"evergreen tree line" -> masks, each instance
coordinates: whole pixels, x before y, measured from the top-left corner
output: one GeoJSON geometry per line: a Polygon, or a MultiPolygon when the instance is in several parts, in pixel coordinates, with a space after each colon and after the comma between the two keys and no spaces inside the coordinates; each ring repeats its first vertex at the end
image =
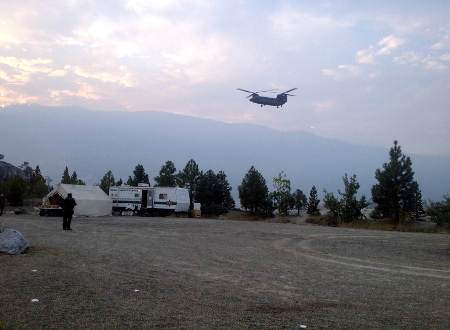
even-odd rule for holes
{"type": "Polygon", "coordinates": [[[69,171],[67,165],[63,173],[63,175],[61,181],[62,184],[67,184],[82,185],[86,185],[86,184],[83,180],[79,179],[78,178],[76,171],[73,171],[72,175],[69,175],[69,171]]]}
{"type": "MultiPolygon", "coordinates": [[[[154,177],[155,187],[178,187],[188,189],[190,198],[191,210],[194,202],[201,203],[203,214],[221,214],[226,212],[235,206],[235,202],[231,194],[232,187],[229,184],[225,172],[221,171],[215,173],[211,169],[205,172],[201,171],[196,161],[192,159],[187,162],[185,167],[177,173],[177,169],[172,161],[167,161],[161,168],[158,176],[154,177]]],[[[133,172],[133,176],[129,176],[126,184],[132,186],[136,186],[140,183],[144,183],[152,186],[148,176],[142,164],[138,164],[133,172]]],[[[122,178],[116,182],[113,174],[110,169],[102,178],[99,185],[102,190],[109,195],[109,188],[112,186],[119,186],[123,184],[122,178]]]]}
{"type": "MultiPolygon", "coordinates": [[[[389,153],[389,162],[383,164],[383,169],[376,169],[375,176],[378,182],[372,188],[372,198],[376,206],[370,216],[374,219],[390,219],[397,223],[405,219],[418,219],[426,214],[434,221],[439,224],[450,224],[450,196],[446,194],[442,202],[430,202],[430,206],[425,213],[423,206],[422,196],[418,183],[414,179],[414,175],[411,158],[403,155],[398,142],[394,140],[394,144],[389,153]]],[[[308,200],[302,191],[298,189],[291,193],[290,183],[283,171],[277,177],[273,178],[274,191],[270,194],[264,177],[252,166],[238,188],[241,205],[252,213],[259,212],[270,216],[274,210],[278,210],[280,215],[286,215],[292,210],[296,210],[299,215],[301,210],[306,210],[308,215],[320,215],[318,208],[319,202],[316,186],[312,186],[308,200]]],[[[357,200],[357,193],[360,187],[355,175],[349,177],[346,173],[343,177],[344,191],[338,190],[338,197],[324,189],[324,206],[333,217],[344,222],[349,222],[364,218],[363,209],[369,206],[365,195],[357,200]]]]}
{"type": "Polygon", "coordinates": [[[46,179],[42,175],[38,164],[34,170],[25,162],[25,167],[24,171],[26,180],[21,175],[7,176],[4,180],[0,180],[0,192],[5,195],[9,204],[19,206],[23,205],[23,200],[26,198],[42,198],[48,193],[49,189],[46,183],[46,179]]]}
{"type": "Polygon", "coordinates": [[[280,215],[287,215],[292,210],[296,210],[299,216],[302,210],[306,210],[309,215],[318,215],[319,211],[318,206],[320,201],[318,198],[317,189],[313,185],[308,199],[301,189],[297,189],[293,192],[291,192],[290,180],[286,178],[284,171],[281,171],[278,176],[273,178],[273,182],[274,192],[269,192],[265,178],[256,170],[254,166],[251,167],[238,187],[238,189],[241,206],[251,212],[251,214],[259,213],[271,217],[276,209],[280,215]]]}
{"type": "MultiPolygon", "coordinates": [[[[375,177],[378,182],[371,189],[372,199],[376,206],[370,216],[375,219],[392,219],[397,223],[403,219],[417,219],[425,214],[419,184],[415,181],[411,158],[403,155],[399,143],[395,141],[389,153],[389,162],[383,164],[382,169],[375,170],[375,177]]],[[[252,213],[258,213],[270,216],[276,209],[280,215],[285,215],[294,210],[299,214],[303,209],[310,215],[319,215],[319,201],[316,186],[311,187],[309,198],[299,188],[292,192],[290,181],[282,170],[273,180],[274,191],[270,193],[265,179],[252,165],[238,187],[239,198],[242,207],[252,213]]],[[[206,214],[222,214],[236,205],[231,195],[231,188],[223,171],[216,173],[212,170],[204,172],[200,170],[195,160],[191,159],[182,170],[178,171],[172,161],[167,161],[161,168],[158,176],[153,178],[156,186],[188,188],[192,207],[194,200],[202,204],[202,211],[206,214]]],[[[364,217],[362,210],[369,205],[365,196],[357,199],[357,193],[360,187],[355,175],[349,177],[346,173],[343,177],[344,191],[338,190],[337,196],[324,190],[324,205],[330,214],[344,222],[350,222],[364,217]]],[[[7,196],[9,202],[14,205],[22,205],[23,198],[42,197],[49,192],[49,188],[37,165],[35,171],[28,167],[30,178],[28,182],[18,175],[10,177],[0,182],[0,191],[7,196]]],[[[447,193],[440,202],[429,201],[429,206],[426,213],[432,220],[441,225],[450,223],[450,197],[447,193]]],[[[133,176],[129,176],[126,185],[136,186],[140,183],[146,183],[151,186],[149,178],[142,164],[138,164],[133,172],[133,176]]],[[[110,169],[102,178],[99,187],[109,195],[109,187],[124,184],[122,179],[116,182],[110,169]]],[[[60,183],[86,184],[78,178],[75,170],[70,176],[66,166],[60,183]]]]}

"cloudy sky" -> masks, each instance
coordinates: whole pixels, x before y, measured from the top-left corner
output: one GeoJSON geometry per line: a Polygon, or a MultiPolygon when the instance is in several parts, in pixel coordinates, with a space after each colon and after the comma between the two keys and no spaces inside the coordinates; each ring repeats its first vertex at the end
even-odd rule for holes
{"type": "Polygon", "coordinates": [[[111,0],[107,1],[73,0],[10,1],[2,0],[0,15],[0,106],[25,102],[54,106],[81,106],[89,109],[107,111],[133,111],[154,110],[213,119],[229,123],[253,123],[281,130],[303,130],[322,136],[365,145],[391,147],[396,138],[404,152],[450,156],[450,4],[449,0],[411,1],[332,1],[156,0],[111,0]],[[254,91],[276,88],[281,92],[297,87],[283,108],[260,106],[249,102],[245,93],[235,89],[239,88],[254,91]]]}

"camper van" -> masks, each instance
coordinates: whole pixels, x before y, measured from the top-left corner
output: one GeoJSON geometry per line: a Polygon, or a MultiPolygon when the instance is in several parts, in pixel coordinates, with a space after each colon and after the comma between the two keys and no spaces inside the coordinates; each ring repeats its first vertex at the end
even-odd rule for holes
{"type": "Polygon", "coordinates": [[[146,184],[139,184],[138,187],[128,186],[129,185],[119,186],[111,186],[109,190],[109,196],[112,200],[113,204],[112,208],[114,212],[120,213],[122,215],[130,215],[134,214],[144,216],[166,216],[174,213],[177,215],[184,213],[190,213],[190,202],[188,189],[183,188],[161,187],[150,187],[146,184]]]}

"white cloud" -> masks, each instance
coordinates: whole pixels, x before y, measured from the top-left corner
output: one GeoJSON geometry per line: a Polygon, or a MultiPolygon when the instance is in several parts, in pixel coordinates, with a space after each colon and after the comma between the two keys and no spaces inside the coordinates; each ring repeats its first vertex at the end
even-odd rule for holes
{"type": "Polygon", "coordinates": [[[39,102],[40,97],[36,96],[32,95],[32,96],[16,91],[10,88],[0,86],[0,106],[2,107],[7,106],[11,104],[17,104],[17,103],[21,104],[34,103],[39,102]]]}
{"type": "Polygon", "coordinates": [[[0,30],[0,45],[5,45],[5,47],[10,47],[9,43],[10,44],[12,43],[14,44],[18,44],[19,42],[14,36],[14,35],[8,32],[7,31],[3,25],[1,26],[2,30],[1,32],[0,30]]]}
{"type": "Polygon", "coordinates": [[[154,10],[158,10],[166,8],[177,5],[178,0],[160,0],[156,1],[140,0],[127,0],[124,6],[127,10],[132,10],[140,14],[142,14],[152,9],[154,10]]]}
{"type": "Polygon", "coordinates": [[[31,81],[31,76],[37,74],[42,73],[47,74],[52,72],[53,61],[49,59],[42,59],[38,58],[29,60],[30,59],[19,58],[11,56],[8,57],[0,56],[0,64],[4,64],[10,69],[9,72],[2,70],[0,72],[0,78],[10,84],[23,85],[31,81]]]}
{"type": "Polygon", "coordinates": [[[409,51],[404,53],[403,53],[400,55],[393,58],[393,60],[395,63],[402,64],[412,64],[417,62],[421,60],[422,56],[418,54],[413,51],[409,51]]]}
{"type": "Polygon", "coordinates": [[[375,63],[375,57],[382,55],[390,55],[393,50],[404,44],[406,40],[401,38],[395,37],[391,35],[384,38],[378,42],[377,46],[372,45],[365,49],[358,51],[356,55],[356,62],[359,64],[371,64],[375,63]]]}
{"type": "Polygon", "coordinates": [[[91,100],[99,100],[103,99],[102,94],[102,89],[101,87],[92,85],[87,83],[83,81],[77,81],[77,84],[79,87],[78,91],[76,91],[76,96],[91,100]]]}
{"type": "Polygon", "coordinates": [[[54,63],[51,59],[43,59],[39,58],[30,60],[21,58],[13,57],[8,57],[0,56],[0,63],[2,63],[21,72],[35,73],[40,72],[49,72],[52,70],[50,66],[54,63]]]}
{"type": "Polygon", "coordinates": [[[380,46],[384,46],[378,50],[376,54],[377,55],[390,55],[392,50],[393,50],[404,44],[406,40],[401,38],[395,37],[392,35],[386,37],[377,44],[380,46]]]}
{"type": "MultiPolygon", "coordinates": [[[[252,122],[277,128],[304,129],[314,125],[329,114],[336,118],[347,118],[328,130],[329,137],[337,137],[351,128],[355,130],[356,141],[362,141],[374,119],[417,107],[415,116],[399,116],[402,125],[394,123],[396,135],[398,127],[408,127],[424,108],[434,108],[438,112],[447,111],[450,61],[450,34],[448,30],[448,15],[440,14],[446,6],[424,4],[405,7],[386,1],[382,5],[372,6],[324,1],[301,2],[292,0],[280,1],[237,1],[123,0],[110,2],[80,1],[44,1],[38,2],[6,1],[0,16],[0,103],[34,102],[42,104],[78,105],[96,109],[158,110],[215,119],[230,122],[252,122]],[[282,110],[285,115],[272,111],[264,111],[237,93],[235,87],[256,89],[299,87],[297,93],[282,110]],[[432,97],[411,101],[411,96],[425,95],[432,88],[420,89],[425,85],[434,87],[432,97]],[[356,113],[355,108],[364,109],[358,112],[358,126],[345,113],[356,113]],[[398,105],[380,116],[378,108],[387,109],[392,104],[398,105]],[[367,128],[356,133],[359,124],[367,128]],[[411,76],[417,77],[417,81],[411,82],[411,76]]],[[[386,135],[380,124],[367,141],[376,144],[376,134],[386,135]]],[[[439,141],[446,141],[447,131],[441,130],[439,141]]]]}
{"type": "Polygon", "coordinates": [[[357,52],[356,57],[356,62],[360,64],[370,64],[374,63],[375,59],[375,55],[374,46],[371,46],[367,49],[361,50],[357,52]]]}
{"type": "Polygon", "coordinates": [[[25,73],[15,74],[8,73],[4,70],[0,70],[0,79],[4,80],[5,81],[9,84],[23,85],[24,84],[30,80],[30,74],[26,72],[25,73]]]}
{"type": "Polygon", "coordinates": [[[50,97],[56,101],[59,101],[64,98],[60,97],[63,95],[75,96],[77,95],[74,91],[66,89],[62,90],[54,90],[50,91],[50,97]]]}
{"type": "Polygon", "coordinates": [[[49,76],[54,77],[62,77],[66,75],[67,73],[67,71],[63,70],[54,70],[49,73],[49,76]]]}
{"type": "Polygon", "coordinates": [[[90,79],[99,80],[105,83],[113,83],[121,85],[128,87],[134,87],[134,84],[131,73],[124,67],[114,68],[109,65],[100,65],[92,67],[86,67],[76,66],[70,69],[77,75],[81,77],[90,79]]]}
{"type": "Polygon", "coordinates": [[[318,13],[314,13],[306,9],[300,8],[297,3],[296,6],[286,5],[275,12],[269,17],[273,31],[278,38],[290,40],[294,39],[301,40],[317,40],[321,36],[332,33],[337,30],[342,30],[355,25],[355,18],[351,15],[344,15],[334,16],[330,14],[318,13]]]}
{"type": "Polygon", "coordinates": [[[421,62],[423,62],[426,69],[437,70],[444,70],[448,68],[448,67],[441,62],[434,59],[430,57],[428,57],[421,62]]]}
{"type": "Polygon", "coordinates": [[[431,49],[437,50],[450,49],[450,33],[447,33],[441,37],[439,41],[431,46],[431,49]]]}
{"type": "Polygon", "coordinates": [[[323,112],[327,112],[334,109],[336,105],[336,100],[327,100],[323,101],[316,101],[311,103],[312,109],[313,107],[315,111],[320,113],[323,112]]]}
{"type": "Polygon", "coordinates": [[[358,66],[350,65],[340,65],[335,69],[325,69],[321,72],[325,75],[333,77],[334,80],[340,80],[358,76],[361,74],[361,70],[358,66]]]}

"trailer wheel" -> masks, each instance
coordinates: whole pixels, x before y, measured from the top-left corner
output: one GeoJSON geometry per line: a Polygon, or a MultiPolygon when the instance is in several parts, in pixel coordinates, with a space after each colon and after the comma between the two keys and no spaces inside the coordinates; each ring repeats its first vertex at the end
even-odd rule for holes
{"type": "Polygon", "coordinates": [[[177,212],[176,214],[175,212],[176,217],[178,218],[180,215],[181,214],[177,212]]]}

